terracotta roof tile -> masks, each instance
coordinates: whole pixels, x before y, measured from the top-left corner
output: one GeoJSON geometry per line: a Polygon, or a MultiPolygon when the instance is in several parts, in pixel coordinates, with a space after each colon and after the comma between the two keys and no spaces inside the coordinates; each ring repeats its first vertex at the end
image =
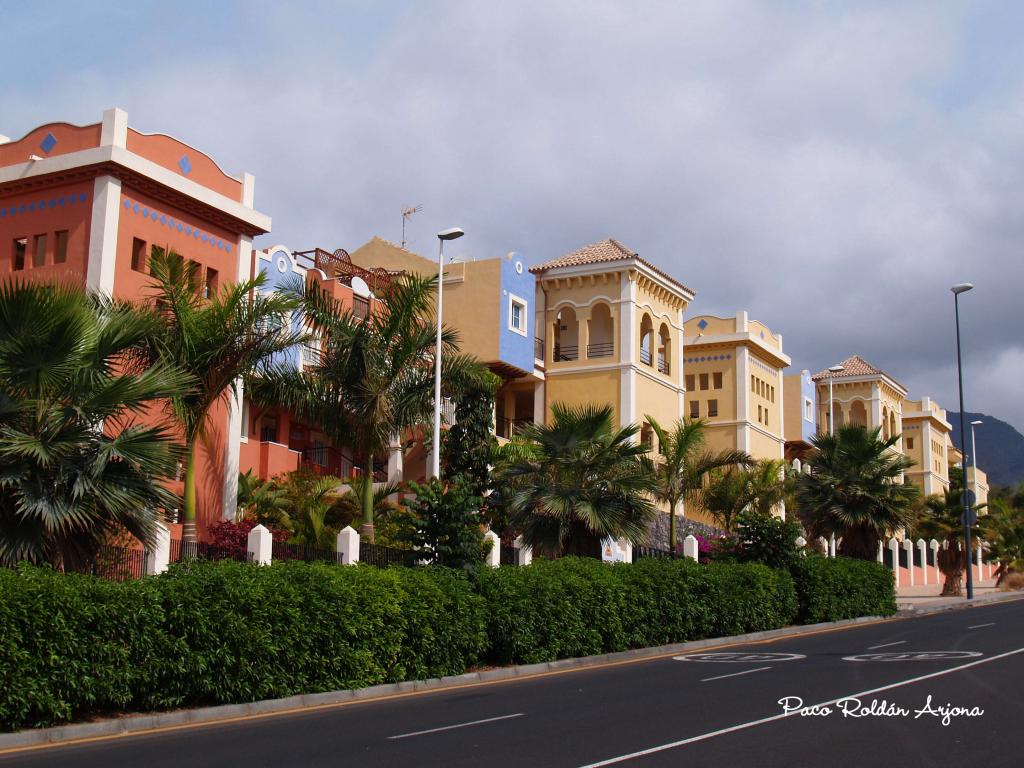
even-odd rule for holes
{"type": "Polygon", "coordinates": [[[646,266],[677,287],[690,294],[695,292],[646,260],[613,238],[608,239],[588,245],[570,253],[531,268],[530,273],[538,274],[550,269],[618,261],[626,259],[634,259],[646,266]]]}
{"type": "MultiPolygon", "coordinates": [[[[858,355],[853,355],[840,363],[844,370],[835,373],[833,377],[837,379],[849,377],[884,375],[902,387],[904,386],[891,376],[868,362],[858,355]]],[[[826,380],[833,375],[829,370],[825,369],[815,374],[810,378],[815,381],[826,380]]]]}

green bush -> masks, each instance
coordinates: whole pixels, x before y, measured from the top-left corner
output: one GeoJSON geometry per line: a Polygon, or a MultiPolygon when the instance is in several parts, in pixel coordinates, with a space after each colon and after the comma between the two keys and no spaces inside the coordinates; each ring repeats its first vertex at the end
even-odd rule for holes
{"type": "Polygon", "coordinates": [[[592,559],[564,558],[553,561],[536,561],[531,567],[482,570],[477,576],[478,591],[488,601],[489,660],[495,663],[531,663],[776,628],[789,624],[796,617],[797,603],[791,577],[784,571],[775,571],[759,564],[713,564],[702,566],[687,560],[644,559],[633,565],[609,566],[592,559]]]}
{"type": "Polygon", "coordinates": [[[121,583],[24,566],[14,570],[0,569],[0,730],[47,725],[93,714],[229,703],[459,674],[481,663],[531,663],[777,628],[801,620],[815,621],[894,612],[895,606],[891,575],[877,564],[843,559],[803,558],[791,571],[756,564],[713,563],[701,566],[687,559],[644,559],[633,565],[608,565],[592,559],[567,558],[538,561],[529,567],[482,568],[469,573],[442,568],[373,568],[284,561],[265,568],[232,561],[181,563],[162,576],[121,583]]]}
{"type": "Polygon", "coordinates": [[[462,673],[480,657],[486,645],[484,605],[464,576],[442,569],[381,569],[284,562],[265,569],[223,560],[176,566],[166,575],[120,584],[24,566],[17,571],[0,570],[0,728],[48,725],[88,713],[237,702],[462,673]]]}
{"type": "Polygon", "coordinates": [[[806,557],[794,562],[790,567],[799,601],[798,620],[802,623],[813,623],[868,616],[887,616],[897,611],[894,582],[891,572],[880,563],[843,557],[834,558],[806,557]]]}

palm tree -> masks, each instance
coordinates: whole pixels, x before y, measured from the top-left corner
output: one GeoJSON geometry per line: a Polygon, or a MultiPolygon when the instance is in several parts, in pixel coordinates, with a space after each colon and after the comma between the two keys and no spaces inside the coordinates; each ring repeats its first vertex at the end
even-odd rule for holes
{"type": "Polygon", "coordinates": [[[912,524],[914,520],[914,503],[919,494],[916,486],[903,482],[903,473],[914,465],[913,461],[893,450],[900,438],[898,434],[882,440],[879,428],[869,430],[859,425],[845,425],[832,434],[821,434],[812,439],[813,448],[807,459],[811,472],[800,476],[797,492],[798,516],[811,537],[841,537],[840,552],[847,556],[871,560],[876,559],[878,542],[887,535],[912,524]]]}
{"type": "Polygon", "coordinates": [[[141,414],[158,412],[159,400],[187,396],[190,378],[166,363],[147,367],[138,364],[138,352],[159,326],[156,316],[70,287],[10,282],[0,285],[0,562],[9,565],[21,560],[52,563],[60,568],[87,560],[108,537],[125,530],[145,544],[152,544],[163,508],[176,506],[176,498],[161,482],[173,474],[180,456],[168,426],[137,424],[141,414]]]}
{"type": "Polygon", "coordinates": [[[988,502],[988,514],[978,520],[991,557],[999,561],[997,572],[997,584],[1001,584],[1009,573],[1024,571],[1024,509],[1012,506],[1008,500],[997,498],[988,502]]]}
{"type": "Polygon", "coordinates": [[[401,509],[400,505],[390,500],[390,497],[403,491],[403,485],[391,482],[374,483],[365,474],[345,479],[344,482],[350,489],[335,500],[334,509],[340,521],[345,525],[361,525],[363,516],[363,501],[366,490],[365,486],[369,482],[372,486],[371,490],[375,521],[387,516],[401,509]]]}
{"type": "Polygon", "coordinates": [[[645,446],[633,441],[638,431],[637,426],[615,429],[612,406],[583,406],[575,408],[556,402],[552,407],[552,422],[546,425],[527,424],[520,438],[504,447],[504,457],[495,469],[494,477],[513,526],[521,530],[525,543],[535,549],[565,554],[597,554],[602,539],[624,537],[636,544],[642,541],[656,512],[652,497],[657,488],[652,465],[645,446]]]}
{"type": "MultiPolygon", "coordinates": [[[[316,283],[296,289],[306,322],[320,341],[320,354],[303,372],[276,367],[270,376],[253,376],[250,389],[254,399],[262,404],[280,404],[325,432],[337,446],[349,445],[364,464],[366,474],[372,475],[373,460],[385,454],[393,437],[430,421],[433,413],[433,372],[436,328],[433,313],[436,279],[404,274],[392,281],[367,319],[355,315],[316,283]]],[[[452,382],[475,379],[486,380],[490,373],[473,357],[458,354],[458,336],[446,327],[442,334],[442,389],[448,396],[457,394],[452,382]]],[[[373,483],[363,484],[361,536],[373,543],[374,513],[373,483]]]]}
{"type": "Polygon", "coordinates": [[[228,402],[234,395],[236,382],[255,367],[299,343],[303,338],[288,327],[288,319],[296,304],[293,297],[278,293],[266,294],[261,290],[265,284],[264,276],[227,285],[205,299],[198,289],[202,279],[196,264],[171,251],[153,247],[149,265],[154,284],[155,309],[163,321],[162,331],[154,336],[151,352],[154,359],[162,360],[192,374],[197,384],[188,393],[172,398],[173,411],[182,428],[187,451],[184,484],[183,540],[193,542],[196,536],[196,486],[195,467],[197,446],[206,435],[211,411],[218,402],[228,402]]]}
{"type": "Polygon", "coordinates": [[[950,473],[950,484],[943,494],[934,494],[922,500],[914,530],[915,534],[928,539],[935,539],[943,545],[936,554],[936,564],[945,578],[942,596],[961,596],[963,575],[969,561],[963,548],[964,526],[963,520],[962,471],[955,467],[950,473]]]}
{"type": "Polygon", "coordinates": [[[785,461],[765,459],[757,461],[750,467],[732,466],[726,469],[712,471],[709,484],[699,496],[701,505],[727,531],[734,532],[737,518],[741,512],[748,509],[763,515],[771,515],[783,505],[792,502],[791,481],[786,474],[785,461]]]}
{"type": "Polygon", "coordinates": [[[706,422],[698,419],[682,419],[676,422],[671,431],[664,429],[653,416],[644,416],[658,437],[660,460],[655,466],[657,481],[655,493],[657,499],[668,504],[670,525],[669,530],[669,548],[674,553],[676,549],[676,514],[680,501],[695,502],[699,499],[706,479],[713,470],[739,465],[746,466],[754,460],[744,451],[724,451],[716,453],[705,449],[706,422]]]}
{"type": "Polygon", "coordinates": [[[235,521],[240,522],[249,516],[261,524],[272,522],[279,527],[287,519],[286,500],[286,493],[275,480],[262,480],[250,469],[243,473],[239,473],[236,497],[236,510],[235,521]]]}

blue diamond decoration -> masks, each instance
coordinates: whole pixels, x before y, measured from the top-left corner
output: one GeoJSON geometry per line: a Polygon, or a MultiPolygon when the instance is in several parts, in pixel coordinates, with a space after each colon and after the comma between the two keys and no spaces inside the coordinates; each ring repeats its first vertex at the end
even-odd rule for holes
{"type": "Polygon", "coordinates": [[[760,338],[763,339],[764,339],[765,336],[764,331],[761,331],[760,334],[760,338]]]}
{"type": "Polygon", "coordinates": [[[185,229],[185,233],[188,237],[192,234],[192,228],[188,225],[185,229]]]}
{"type": "Polygon", "coordinates": [[[5,218],[7,214],[7,209],[5,208],[0,208],[0,218],[5,218]]]}
{"type": "MultiPolygon", "coordinates": [[[[126,199],[123,204],[126,210],[130,210],[131,206],[131,202],[130,201],[126,199]]],[[[62,197],[61,204],[63,204],[63,199],[62,197]]]]}
{"type": "Polygon", "coordinates": [[[178,160],[178,165],[182,173],[187,176],[192,170],[192,167],[188,155],[184,155],[178,160]]]}
{"type": "Polygon", "coordinates": [[[160,223],[166,225],[167,221],[167,219],[165,215],[161,215],[160,218],[160,223]]]}
{"type": "Polygon", "coordinates": [[[230,243],[226,243],[228,244],[225,244],[225,249],[227,253],[231,253],[231,247],[230,243]]]}
{"type": "Polygon", "coordinates": [[[195,239],[199,239],[200,235],[200,231],[198,229],[194,229],[196,230],[193,230],[193,236],[195,239]]]}
{"type": "Polygon", "coordinates": [[[183,228],[183,224],[179,222],[176,227],[178,232],[182,232],[183,228]]]}
{"type": "Polygon", "coordinates": [[[56,207],[57,203],[56,199],[55,198],[51,198],[49,202],[49,208],[52,209],[56,207]]]}
{"type": "Polygon", "coordinates": [[[705,319],[701,319],[698,323],[698,327],[703,331],[708,326],[708,322],[705,319]]]}
{"type": "Polygon", "coordinates": [[[45,154],[49,154],[57,143],[57,140],[52,133],[48,133],[41,142],[40,147],[45,154]]]}
{"type": "Polygon", "coordinates": [[[28,211],[30,212],[34,212],[35,208],[35,203],[33,202],[28,205],[28,211]]]}
{"type": "Polygon", "coordinates": [[[207,234],[205,233],[203,233],[201,237],[202,242],[207,242],[208,238],[207,234]]]}
{"type": "Polygon", "coordinates": [[[85,202],[87,198],[86,194],[82,192],[79,196],[79,201],[81,202],[85,202]]]}

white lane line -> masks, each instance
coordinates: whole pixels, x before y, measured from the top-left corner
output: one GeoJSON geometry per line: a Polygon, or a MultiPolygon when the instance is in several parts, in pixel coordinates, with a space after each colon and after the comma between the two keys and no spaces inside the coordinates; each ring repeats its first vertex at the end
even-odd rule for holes
{"type": "Polygon", "coordinates": [[[515,713],[506,715],[478,720],[446,726],[430,729],[396,735],[387,737],[388,740],[394,740],[444,731],[461,728],[519,717],[524,716],[525,713],[515,713]]]}
{"type": "Polygon", "coordinates": [[[869,647],[867,650],[872,650],[884,648],[906,643],[908,641],[897,641],[893,642],[869,647]]]}
{"type": "MultiPolygon", "coordinates": [[[[582,766],[579,768],[601,768],[630,760],[713,738],[722,735],[743,730],[796,715],[800,710],[779,714],[657,746],[582,766]]],[[[1024,648],[1019,648],[1012,651],[966,663],[958,666],[920,676],[862,692],[844,695],[833,699],[809,706],[812,708],[832,705],[844,699],[862,697],[893,689],[925,680],[935,678],[1018,654],[1024,653],[1024,648]]]]}
{"type": "Polygon", "coordinates": [[[974,629],[986,627],[990,626],[994,626],[997,622],[988,622],[990,623],[985,623],[977,625],[969,626],[968,629],[974,629]]]}
{"type": "Polygon", "coordinates": [[[718,680],[752,673],[770,669],[773,667],[767,666],[766,667],[756,668],[730,674],[727,674],[700,680],[700,682],[706,682],[718,680]]]}

